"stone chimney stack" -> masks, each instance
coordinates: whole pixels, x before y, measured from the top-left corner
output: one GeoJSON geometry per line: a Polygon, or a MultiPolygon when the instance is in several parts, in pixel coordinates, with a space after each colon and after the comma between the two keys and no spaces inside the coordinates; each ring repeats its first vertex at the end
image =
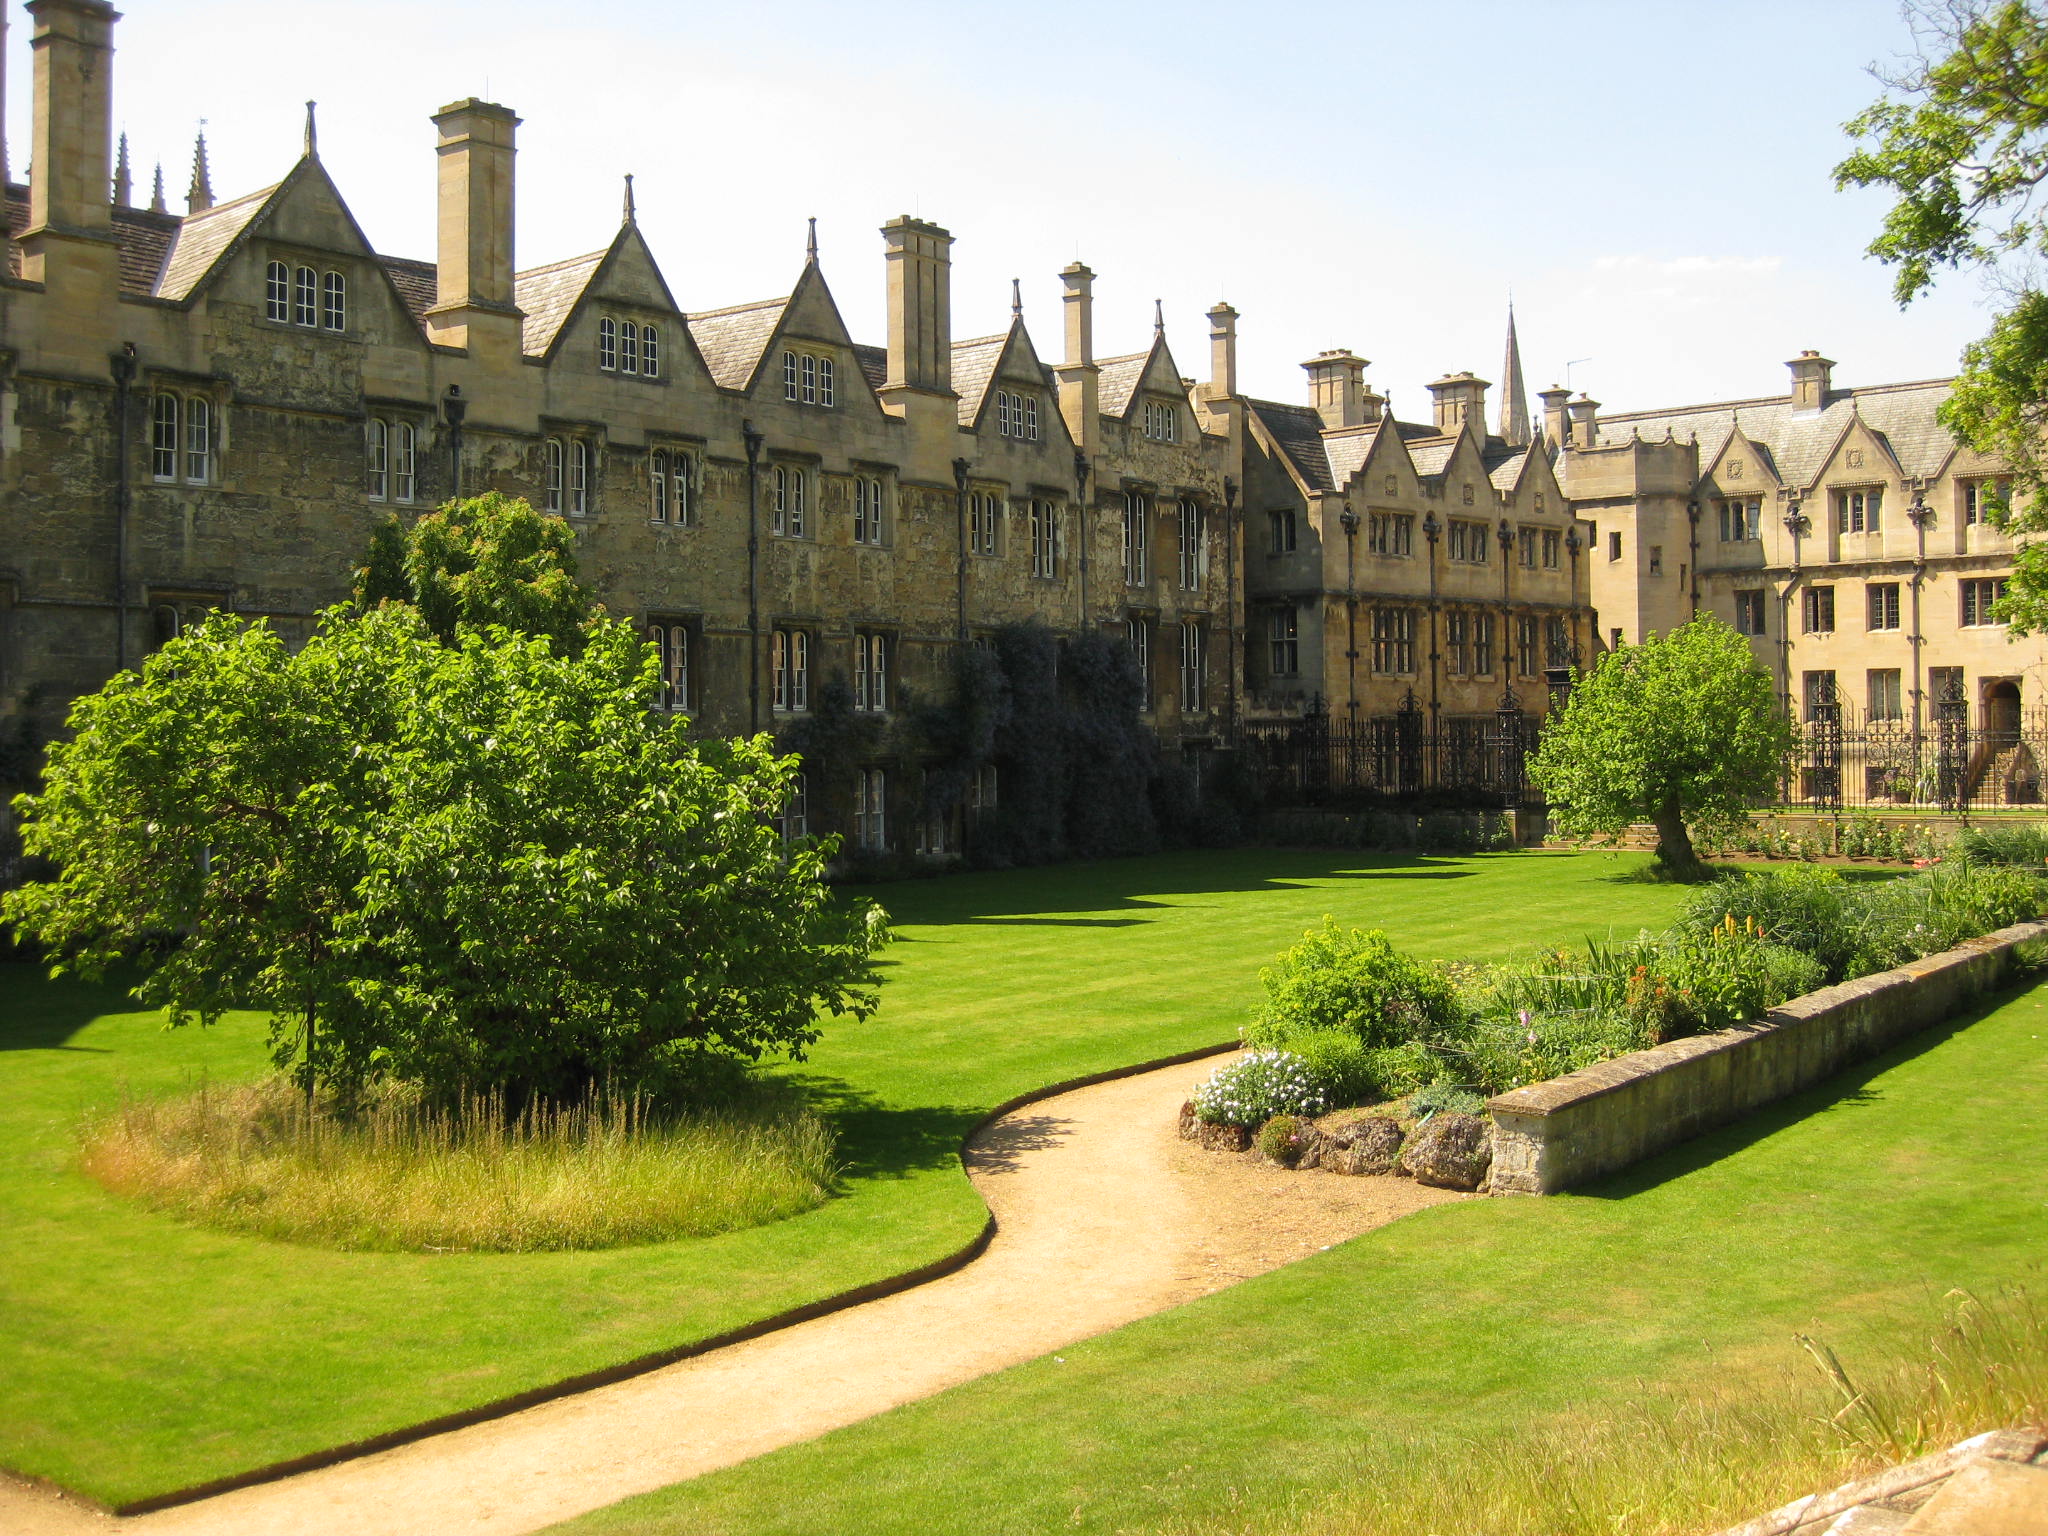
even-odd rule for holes
{"type": "Polygon", "coordinates": [[[1461,427],[1469,425],[1475,434],[1483,438],[1486,434],[1485,399],[1490,382],[1478,378],[1468,370],[1439,379],[1428,386],[1434,399],[1434,422],[1439,431],[1446,434],[1456,433],[1461,427]]]}
{"type": "Polygon", "coordinates": [[[1835,363],[1809,348],[1787,363],[1791,376],[1791,402],[1795,411],[1818,411],[1824,408],[1827,394],[1831,386],[1831,371],[1835,363]]]}
{"type": "Polygon", "coordinates": [[[1095,274],[1078,260],[1062,270],[1065,346],[1065,360],[1056,370],[1060,391],[1060,407],[1071,437],[1082,453],[1092,460],[1099,438],[1099,371],[1093,356],[1092,287],[1095,274]]]}
{"type": "Polygon", "coordinates": [[[887,374],[884,389],[908,389],[937,394],[950,393],[950,234],[940,226],[902,215],[883,226],[887,272],[887,374]]]}
{"type": "Polygon", "coordinates": [[[35,23],[31,44],[34,56],[32,166],[28,225],[22,236],[22,276],[32,281],[50,280],[48,268],[57,247],[67,247],[59,262],[92,246],[105,246],[105,263],[83,262],[88,268],[104,264],[109,278],[114,274],[109,192],[112,173],[112,30],[119,14],[101,0],[30,0],[27,8],[35,23]]]}
{"type": "Polygon", "coordinates": [[[521,119],[509,108],[472,97],[450,104],[431,118],[438,131],[438,223],[436,301],[426,317],[430,338],[440,344],[467,348],[485,340],[518,351],[522,316],[516,305],[514,234],[516,129],[521,119]]]}
{"type": "Polygon", "coordinates": [[[1542,420],[1544,437],[1550,446],[1560,448],[1569,442],[1568,414],[1567,405],[1571,393],[1562,387],[1554,386],[1537,394],[1542,406],[1542,420]]]}
{"type": "Polygon", "coordinates": [[[1597,412],[1600,404],[1582,392],[1577,399],[1570,402],[1569,407],[1572,446],[1582,450],[1598,447],[1598,429],[1597,412]]]}
{"type": "Polygon", "coordinates": [[[1236,324],[1239,312],[1226,303],[1219,303],[1206,314],[1210,324],[1210,362],[1209,394],[1211,398],[1232,397],[1237,394],[1236,324]]]}
{"type": "Polygon", "coordinates": [[[1310,377],[1310,402],[1320,415],[1325,431],[1360,426],[1366,423],[1364,373],[1368,361],[1343,348],[1323,351],[1301,365],[1310,377]]]}

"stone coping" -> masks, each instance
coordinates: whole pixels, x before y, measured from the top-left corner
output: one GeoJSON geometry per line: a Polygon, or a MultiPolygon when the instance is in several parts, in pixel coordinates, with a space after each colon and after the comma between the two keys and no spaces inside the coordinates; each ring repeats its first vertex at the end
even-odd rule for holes
{"type": "Polygon", "coordinates": [[[2011,926],[1891,970],[1852,980],[1785,1002],[1753,1024],[1655,1046],[1494,1097],[1487,1105],[1495,1130],[1494,1193],[1547,1194],[1610,1173],[1817,1083],[1855,1061],[1866,1059],[1955,1013],[2010,978],[2018,946],[2048,937],[2048,920],[2011,926]]]}

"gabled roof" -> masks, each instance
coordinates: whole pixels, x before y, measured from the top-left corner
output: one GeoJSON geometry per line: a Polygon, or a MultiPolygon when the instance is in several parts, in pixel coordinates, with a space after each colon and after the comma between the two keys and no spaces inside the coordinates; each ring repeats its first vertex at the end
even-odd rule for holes
{"type": "Polygon", "coordinates": [[[1495,490],[1506,493],[1513,491],[1518,483],[1529,458],[1530,448],[1497,446],[1482,455],[1483,463],[1487,466],[1489,479],[1495,490]]]}
{"type": "Polygon", "coordinates": [[[1857,415],[1884,441],[1909,476],[1930,476],[1938,473],[1954,451],[1956,443],[1934,414],[1951,392],[1953,380],[1937,379],[1830,392],[1822,410],[1800,412],[1783,396],[1603,416],[1598,420],[1602,442],[1613,446],[1633,435],[1652,440],[1697,438],[1703,452],[1713,453],[1737,427],[1747,439],[1768,452],[1784,484],[1811,486],[1857,415]]]}
{"type": "Polygon", "coordinates": [[[786,296],[689,315],[688,327],[714,381],[727,388],[744,389],[752,380],[762,355],[781,322],[790,299],[786,296]]]}
{"type": "Polygon", "coordinates": [[[380,255],[377,259],[391,279],[394,288],[415,320],[423,322],[425,314],[434,306],[437,296],[437,267],[435,263],[380,255]]]}
{"type": "Polygon", "coordinates": [[[866,344],[855,344],[852,349],[855,362],[868,381],[871,388],[879,390],[887,380],[888,356],[886,347],[866,344]]]}
{"type": "Polygon", "coordinates": [[[951,351],[951,383],[958,397],[958,421],[962,427],[972,427],[978,419],[983,402],[1010,338],[1010,332],[997,335],[954,342],[951,351]]]}
{"type": "Polygon", "coordinates": [[[1321,416],[1312,408],[1247,397],[1246,403],[1251,416],[1270,438],[1300,481],[1311,491],[1327,491],[1335,488],[1330,465],[1323,443],[1321,416]]]}
{"type": "Polygon", "coordinates": [[[1098,400],[1101,414],[1120,418],[1127,414],[1152,354],[1149,349],[1139,353],[1097,360],[1099,385],[1098,400]]]}
{"type": "Polygon", "coordinates": [[[154,292],[159,297],[174,300],[188,299],[285,184],[281,182],[184,217],[168,249],[154,292]]]}
{"type": "Polygon", "coordinates": [[[1404,432],[1403,437],[1406,442],[1417,474],[1424,477],[1439,475],[1444,472],[1457,445],[1458,437],[1435,434],[1425,438],[1411,439],[1404,432]]]}
{"type": "Polygon", "coordinates": [[[1333,486],[1342,488],[1363,468],[1378,438],[1379,427],[1375,425],[1343,430],[1323,436],[1324,453],[1329,465],[1333,486]]]}
{"type": "Polygon", "coordinates": [[[522,330],[522,352],[528,356],[543,356],[548,352],[609,253],[609,248],[516,273],[514,301],[525,317],[522,330]]]}

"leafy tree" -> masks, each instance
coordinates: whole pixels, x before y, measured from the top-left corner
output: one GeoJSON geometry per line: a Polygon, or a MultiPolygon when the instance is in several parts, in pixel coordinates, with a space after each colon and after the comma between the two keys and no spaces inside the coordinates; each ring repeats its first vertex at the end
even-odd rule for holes
{"type": "Polygon", "coordinates": [[[1897,198],[1869,252],[1898,269],[1893,292],[1903,307],[1925,292],[1943,269],[1975,269],[1999,298],[1988,334],[1965,348],[1955,390],[1940,412],[1941,420],[1963,444],[2005,460],[2014,469],[2012,496],[1991,517],[2020,537],[2016,573],[2000,610],[2016,636],[2048,625],[2048,552],[2030,536],[2048,530],[2048,457],[2041,432],[2048,423],[2048,297],[2041,292],[2040,259],[2048,253],[2048,211],[2041,198],[2048,171],[2048,21],[2026,0],[1918,0],[1907,12],[1920,44],[1920,55],[1901,73],[1880,77],[1892,92],[1846,125],[1862,145],[1836,168],[1837,186],[1883,187],[1897,198]]]}
{"type": "Polygon", "coordinates": [[[388,600],[416,607],[431,631],[446,644],[454,644],[458,625],[479,628],[498,623],[518,632],[548,636],[561,650],[580,646],[582,627],[595,611],[590,594],[577,583],[572,529],[561,517],[539,513],[526,501],[494,492],[448,504],[405,527],[395,515],[374,531],[365,564],[356,571],[354,601],[358,611],[367,611],[388,600]]]}
{"type": "Polygon", "coordinates": [[[278,1067],[347,1095],[380,1076],[421,1083],[435,1095],[501,1089],[511,1104],[575,1095],[597,1080],[655,1086],[702,1058],[804,1052],[822,1011],[864,1017],[875,1005],[872,953],[885,935],[879,908],[833,903],[822,881],[830,842],[783,847],[767,821],[796,767],[756,739],[693,745],[668,715],[648,709],[659,671],[653,652],[621,622],[592,621],[576,655],[561,654],[548,636],[460,628],[446,645],[417,612],[393,604],[359,617],[334,609],[297,653],[266,628],[215,616],[73,707],[70,739],[51,747],[43,792],[17,799],[28,847],[57,864],[57,878],[9,893],[0,912],[74,968],[92,974],[154,936],[181,938],[146,951],[141,999],[168,1007],[172,1024],[213,1021],[229,1007],[268,1007],[278,1067]]]}
{"type": "Polygon", "coordinates": [[[1767,674],[1756,666],[1748,642],[1719,619],[1704,615],[1673,631],[1606,654],[1592,674],[1578,681],[1529,764],[1530,777],[1546,792],[1555,821],[1567,832],[1617,835],[1633,823],[1650,820],[1658,830],[1657,859],[1678,879],[1695,880],[1708,874],[1692,845],[1689,828],[1716,831],[1738,820],[1747,806],[1773,793],[1789,761],[1796,734],[1767,674]]]}

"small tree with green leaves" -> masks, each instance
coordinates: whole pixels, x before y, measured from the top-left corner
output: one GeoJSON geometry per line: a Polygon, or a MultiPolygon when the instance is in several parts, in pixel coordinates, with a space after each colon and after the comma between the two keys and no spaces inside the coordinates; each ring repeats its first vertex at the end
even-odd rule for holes
{"type": "Polygon", "coordinates": [[[658,1089],[708,1055],[803,1054],[823,1013],[865,1016],[875,1005],[872,953],[886,935],[879,908],[833,900],[822,881],[831,842],[783,846],[768,822],[796,768],[761,739],[692,744],[672,717],[649,708],[659,671],[653,651],[622,622],[592,621],[568,654],[546,636],[458,627],[447,645],[412,608],[391,603],[359,617],[337,608],[297,652],[266,627],[216,615],[73,707],[70,739],[51,747],[43,791],[16,800],[29,850],[54,861],[57,877],[9,892],[0,913],[87,975],[140,950],[147,973],[137,993],[179,1022],[211,1022],[232,1006],[269,1008],[279,1069],[348,1097],[379,1077],[419,1083],[440,1098],[495,1091],[511,1105],[575,1097],[597,1083],[658,1089]]]}
{"type": "Polygon", "coordinates": [[[1739,822],[1748,807],[1774,794],[1790,760],[1796,733],[1767,673],[1757,666],[1748,642],[1716,617],[1701,616],[1669,633],[1611,651],[1573,688],[1562,710],[1550,720],[1528,772],[1546,795],[1554,821],[1567,833],[1617,835],[1636,822],[1649,821],[1658,829],[1658,860],[1676,879],[1697,880],[1709,874],[1692,845],[1690,829],[1715,832],[1739,822]]]}

